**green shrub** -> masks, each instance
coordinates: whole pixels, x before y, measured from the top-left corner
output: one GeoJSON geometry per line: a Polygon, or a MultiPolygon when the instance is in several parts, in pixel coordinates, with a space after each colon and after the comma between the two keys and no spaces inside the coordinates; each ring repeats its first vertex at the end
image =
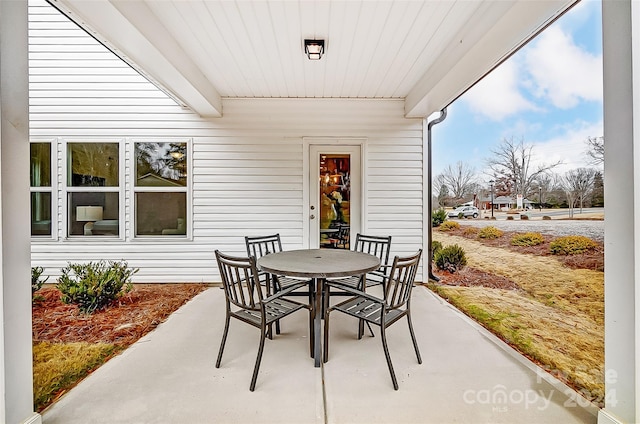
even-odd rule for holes
{"type": "Polygon", "coordinates": [[[446,221],[447,215],[446,211],[442,208],[432,212],[432,227],[437,227],[441,225],[442,223],[446,221]]]}
{"type": "Polygon", "coordinates": [[[464,267],[467,262],[464,249],[456,244],[440,248],[437,253],[434,254],[434,261],[438,269],[447,271],[454,273],[464,267]]]}
{"type": "Polygon", "coordinates": [[[435,255],[438,251],[442,249],[443,246],[442,243],[436,240],[435,240],[433,241],[432,242],[432,255],[435,255]]]}
{"type": "Polygon", "coordinates": [[[40,278],[44,270],[44,267],[31,267],[31,280],[32,296],[36,292],[42,288],[43,284],[49,279],[48,275],[44,280],[40,278]]]}
{"type": "Polygon", "coordinates": [[[89,313],[102,309],[118,297],[132,289],[131,278],[138,270],[129,268],[127,262],[108,261],[110,262],[101,261],[82,264],[70,264],[62,270],[62,275],[58,280],[57,288],[62,292],[61,302],[77,304],[82,312],[89,313]]]}
{"type": "Polygon", "coordinates": [[[550,250],[552,254],[559,255],[569,255],[580,254],[598,247],[598,244],[593,240],[584,236],[564,236],[556,239],[550,243],[550,250]]]}
{"type": "Polygon", "coordinates": [[[491,226],[488,226],[483,228],[478,232],[478,237],[480,238],[489,239],[493,239],[501,237],[504,233],[499,229],[495,227],[491,226]]]}
{"type": "Polygon", "coordinates": [[[454,221],[446,221],[442,223],[439,228],[442,231],[449,231],[455,229],[459,229],[460,227],[459,223],[454,221]]]}
{"type": "Polygon", "coordinates": [[[510,243],[515,246],[535,246],[540,244],[544,242],[543,236],[539,233],[531,232],[521,234],[517,234],[512,237],[510,243]]]}

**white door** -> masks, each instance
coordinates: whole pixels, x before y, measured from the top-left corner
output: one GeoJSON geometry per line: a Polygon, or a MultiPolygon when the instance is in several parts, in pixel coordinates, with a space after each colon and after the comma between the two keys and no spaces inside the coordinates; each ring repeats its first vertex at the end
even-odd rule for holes
{"type": "Polygon", "coordinates": [[[309,241],[310,248],[341,248],[350,249],[350,239],[360,232],[362,215],[361,152],[361,145],[310,145],[309,168],[310,172],[309,193],[309,241]]]}

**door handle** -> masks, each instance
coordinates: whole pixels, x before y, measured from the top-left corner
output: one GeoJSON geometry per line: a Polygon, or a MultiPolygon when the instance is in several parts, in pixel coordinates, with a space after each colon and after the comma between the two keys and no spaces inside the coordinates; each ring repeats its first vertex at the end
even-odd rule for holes
{"type": "Polygon", "coordinates": [[[315,215],[311,214],[313,215],[310,215],[310,219],[315,219],[315,215]]]}

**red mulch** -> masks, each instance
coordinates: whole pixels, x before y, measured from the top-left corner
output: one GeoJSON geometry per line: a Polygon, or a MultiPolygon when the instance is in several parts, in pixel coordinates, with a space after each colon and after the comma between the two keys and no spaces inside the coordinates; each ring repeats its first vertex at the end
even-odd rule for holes
{"type": "MultiPolygon", "coordinates": [[[[521,253],[530,254],[541,256],[547,256],[551,255],[549,245],[556,237],[543,234],[544,242],[536,246],[514,246],[510,244],[511,238],[517,234],[522,234],[522,232],[507,231],[503,231],[503,236],[495,239],[486,239],[478,238],[476,233],[468,229],[476,227],[462,226],[458,229],[454,229],[442,233],[454,235],[471,239],[478,241],[488,246],[497,247],[507,249],[521,253]]],[[[564,265],[573,269],[587,269],[599,271],[604,271],[604,243],[595,241],[599,246],[597,249],[576,255],[552,255],[557,259],[563,263],[564,265]]]]}
{"type": "Polygon", "coordinates": [[[478,286],[501,289],[512,290],[519,290],[520,288],[516,283],[508,278],[488,273],[478,269],[467,266],[455,273],[450,273],[446,271],[436,270],[435,275],[440,278],[440,283],[452,286],[462,286],[467,287],[478,286]]]}
{"type": "Polygon", "coordinates": [[[93,343],[101,342],[116,344],[125,347],[131,344],[152,330],[176,310],[199,293],[207,289],[207,285],[190,283],[178,284],[161,284],[135,284],[134,289],[103,310],[90,314],[81,313],[77,306],[64,304],[60,300],[60,293],[55,287],[46,287],[35,293],[40,299],[33,303],[33,341],[66,342],[77,342],[81,341],[93,343]]]}

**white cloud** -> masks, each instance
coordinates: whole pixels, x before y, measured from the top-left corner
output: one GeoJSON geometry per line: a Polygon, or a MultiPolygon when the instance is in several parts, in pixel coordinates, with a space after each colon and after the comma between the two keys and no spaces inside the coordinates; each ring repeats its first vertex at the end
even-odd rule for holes
{"type": "Polygon", "coordinates": [[[565,126],[561,130],[558,135],[553,138],[545,140],[533,140],[533,155],[531,163],[535,169],[539,164],[549,164],[561,161],[563,163],[552,171],[561,174],[571,169],[582,167],[592,167],[586,154],[587,150],[586,141],[588,137],[593,137],[602,136],[603,132],[603,121],[595,123],[580,121],[576,121],[565,126]]]}
{"type": "Polygon", "coordinates": [[[482,80],[462,97],[462,100],[467,103],[473,112],[495,121],[500,121],[509,116],[525,111],[530,111],[537,110],[536,106],[525,98],[521,93],[519,89],[519,82],[520,74],[517,62],[512,58],[501,65],[482,80]]]}
{"type": "Polygon", "coordinates": [[[534,93],[537,97],[550,102],[556,107],[566,109],[576,106],[581,100],[590,101],[601,101],[603,92],[602,79],[602,55],[594,55],[576,45],[573,39],[558,26],[552,26],[543,32],[530,48],[526,50],[525,59],[528,70],[532,78],[534,93]]]}

